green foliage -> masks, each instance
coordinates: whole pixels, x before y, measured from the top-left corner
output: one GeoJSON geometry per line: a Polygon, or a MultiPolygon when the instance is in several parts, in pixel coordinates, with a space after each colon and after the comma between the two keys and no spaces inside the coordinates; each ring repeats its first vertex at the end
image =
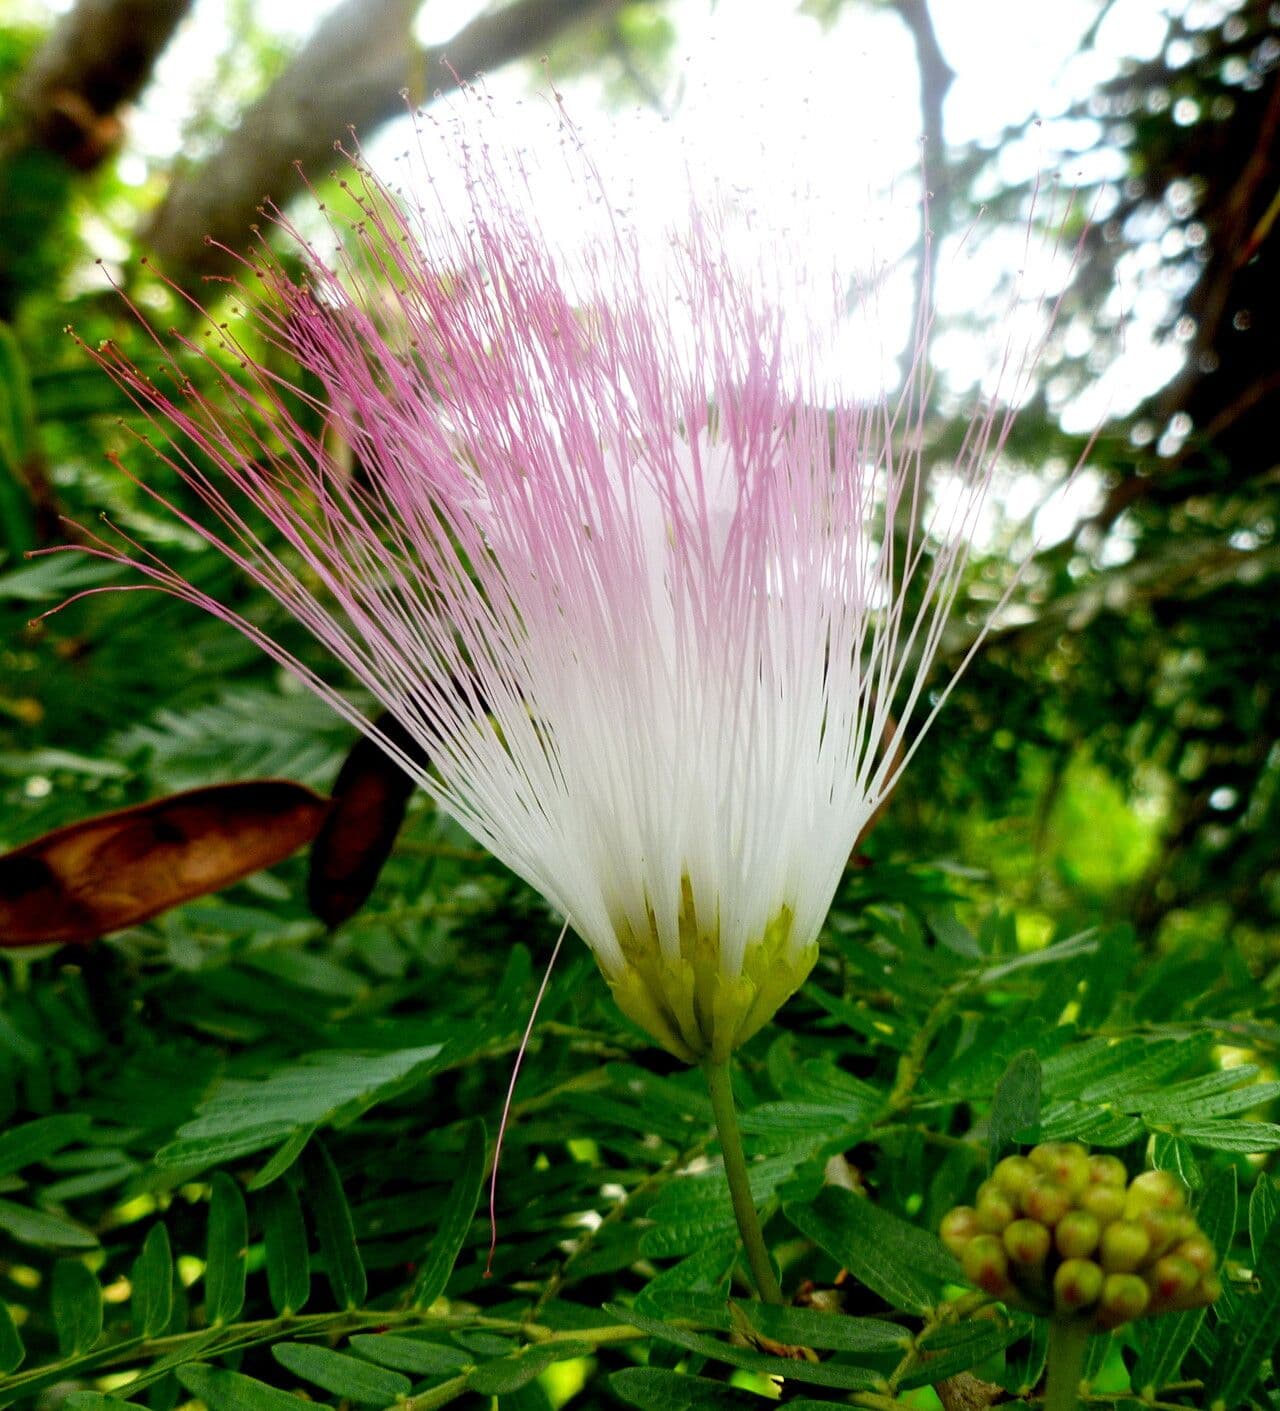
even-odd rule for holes
{"type": "MultiPolygon", "coordinates": [[[[1206,1008],[1187,984],[1196,957],[1146,958],[1119,928],[1061,938],[1027,951],[1007,917],[967,927],[941,872],[882,864],[848,874],[813,981],[741,1055],[739,1094],[755,1197],[788,1294],[807,1288],[809,1306],[773,1308],[750,1299],[700,1078],[654,1053],[614,1010],[587,960],[575,958],[553,977],[517,1092],[497,1188],[498,1243],[488,1279],[488,1221],[478,1207],[509,1070],[537,980],[515,928],[545,957],[554,922],[510,886],[470,933],[440,935],[402,890],[439,823],[420,811],[371,909],[330,937],[291,919],[297,869],[278,873],[279,903],[235,902],[222,933],[194,931],[178,916],[85,954],[10,965],[0,1059],[12,1119],[0,1142],[5,1178],[0,1404],[25,1403],[55,1385],[81,1388],[85,1411],[141,1404],[175,1383],[210,1406],[279,1408],[299,1390],[325,1405],[559,1404],[565,1385],[634,1405],[749,1405],[779,1377],[790,1405],[907,1393],[964,1370],[1023,1389],[1039,1378],[1044,1343],[1023,1314],[984,1316],[934,1232],[940,1212],[971,1196],[995,1152],[1072,1134],[1118,1152],[1133,1166],[1174,1157],[1195,1186],[1196,1215],[1219,1250],[1228,1290],[1214,1308],[1128,1325],[1093,1348],[1096,1397],[1242,1406],[1269,1384],[1277,1236],[1273,1125],[1280,1026],[1244,969],[1223,978],[1206,1008]]],[[[491,876],[491,864],[446,847],[425,894],[452,908],[491,876]]]]}
{"type": "MultiPolygon", "coordinates": [[[[701,1078],[672,1066],[612,1009],[590,962],[571,950],[550,986],[517,1091],[496,1191],[498,1237],[490,1276],[486,1185],[508,1077],[556,925],[540,902],[420,799],[368,907],[331,934],[307,912],[298,862],[82,951],[11,954],[0,964],[0,1405],[163,1411],[194,1397],[211,1411],[297,1411],[300,1397],[325,1407],[555,1407],[727,1408],[928,1405],[918,1390],[965,1370],[1031,1399],[1045,1369],[1044,1326],[1020,1314],[982,1307],[934,1236],[941,1214],[971,1194],[998,1156],[1040,1139],[1076,1139],[1182,1176],[1223,1265],[1226,1294],[1213,1308],[1135,1324],[1094,1342],[1086,1369],[1096,1406],[1272,1406],[1280,1280],[1280,1121],[1275,654],[1259,651],[1274,629],[1274,438],[1229,411],[1264,409],[1274,341],[1221,335],[1217,381],[1189,380],[1102,436],[1093,455],[1118,512],[1100,529],[1041,557],[1020,594],[1019,616],[979,657],[842,886],[812,981],[744,1052],[737,1080],[754,1196],[792,1308],[751,1300],[701,1078]],[[1203,431],[1170,456],[1146,444],[1186,405],[1203,431]]],[[[106,516],[325,674],[322,653],[106,460],[116,453],[185,510],[186,494],[162,465],[136,456],[127,404],[61,331],[117,340],[150,368],[155,351],[91,269],[97,244],[133,241],[156,190],[124,184],[112,164],[81,180],[41,150],[0,148],[0,849],[91,813],[218,780],[273,774],[327,787],[352,734],[226,626],[151,592],[88,596],[34,628],[29,618],[124,577],[112,566],[75,554],[20,558],[106,516]]],[[[1200,32],[1172,19],[1169,39],[1197,38],[1194,62],[1135,66],[1101,94],[1103,137],[1142,180],[1080,270],[1081,306],[1102,308],[1113,260],[1139,245],[1138,215],[1206,239],[1166,258],[1193,277],[1210,249],[1208,291],[1274,333],[1265,259],[1233,264],[1230,200],[1272,200],[1275,182],[1242,183],[1266,89],[1225,78],[1235,57],[1259,73],[1264,6],[1252,1],[1200,32]],[[1189,130],[1148,92],[1200,103],[1189,130]],[[1189,212],[1163,199],[1180,181],[1199,194],[1189,212]]],[[[632,2],[556,48],[552,71],[591,66],[613,93],[646,93],[674,41],[668,10],[632,2]]],[[[234,61],[191,137],[206,145],[281,57],[256,44],[249,67],[234,61]]],[[[1032,468],[1076,450],[1045,404],[1027,407],[1012,451],[1032,468]]],[[[117,276],[157,321],[193,334],[196,316],[131,258],[117,276]]],[[[0,23],[0,86],[7,94],[38,38],[0,23]]],[[[994,554],[972,576],[987,599],[1009,570],[994,554]]]]}

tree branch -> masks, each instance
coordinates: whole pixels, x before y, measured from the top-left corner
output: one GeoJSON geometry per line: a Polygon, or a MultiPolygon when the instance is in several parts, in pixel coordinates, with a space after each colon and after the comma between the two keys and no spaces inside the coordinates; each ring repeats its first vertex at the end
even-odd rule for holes
{"type": "Polygon", "coordinates": [[[921,227],[917,254],[918,262],[913,329],[921,329],[933,305],[933,279],[932,263],[926,248],[933,219],[945,227],[950,191],[950,181],[943,111],[945,99],[955,76],[941,50],[927,0],[894,0],[893,6],[910,32],[914,44],[919,78],[922,146],[922,175],[928,200],[921,203],[921,227]]]}
{"type": "MultiPolygon", "coordinates": [[[[934,222],[945,229],[949,199],[949,180],[943,112],[944,100],[955,75],[941,52],[927,0],[893,0],[893,6],[910,32],[915,49],[919,81],[921,120],[921,175],[923,188],[915,253],[916,262],[913,312],[909,335],[911,354],[929,365],[935,285],[934,264],[931,245],[934,222]]],[[[903,496],[896,518],[895,533],[907,545],[907,555],[921,530],[926,509],[927,470],[922,470],[918,496],[903,496]]]]}
{"type": "Polygon", "coordinates": [[[177,177],[143,237],[173,277],[189,280],[227,268],[227,256],[205,238],[235,248],[242,246],[266,196],[281,206],[302,187],[296,164],[314,172],[329,170],[334,143],[354,127],[363,138],[405,110],[404,89],[423,95],[455,86],[454,72],[465,78],[535,52],[563,30],[616,7],[621,0],[518,0],[473,21],[444,45],[423,49],[414,46],[410,27],[421,0],[347,0],[328,17],[275,85],[250,108],[211,159],[177,177]]]}
{"type": "Polygon", "coordinates": [[[80,0],[57,25],[24,74],[17,96],[34,140],[84,171],[94,168],[111,151],[123,128],[116,113],[142,90],[160,54],[191,7],[192,0],[80,0]]]}

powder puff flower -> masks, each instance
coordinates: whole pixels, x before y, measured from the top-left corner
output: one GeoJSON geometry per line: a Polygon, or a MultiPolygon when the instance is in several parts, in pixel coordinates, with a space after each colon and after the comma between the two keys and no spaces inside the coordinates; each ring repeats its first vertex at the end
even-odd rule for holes
{"type": "MultiPolygon", "coordinates": [[[[263,247],[234,281],[234,311],[303,370],[294,386],[211,323],[221,353],[174,334],[171,376],[153,383],[110,344],[94,354],[161,431],[150,440],[211,512],[186,521],[302,622],[422,748],[413,758],[380,739],[439,805],[557,909],[591,949],[621,1008],[671,1054],[721,1064],[806,979],[835,889],[857,838],[895,783],[964,565],[970,522],[1009,424],[993,400],[977,411],[954,469],[967,491],[931,516],[918,504],[924,375],[917,356],[895,395],[865,402],[829,393],[821,369],[838,332],[843,300],[788,297],[788,249],[743,262],[730,204],[696,201],[660,259],[613,208],[584,158],[581,248],[559,251],[540,227],[517,159],[461,142],[451,152],[468,194],[461,218],[426,184],[398,197],[358,166],[349,191],[361,210],[328,260],[277,214],[301,249],[306,273],[290,275],[263,247]]],[[[376,738],[376,727],[261,630],[145,552],[99,542],[96,553],[129,561],[155,584],[235,624],[376,738]]]]}

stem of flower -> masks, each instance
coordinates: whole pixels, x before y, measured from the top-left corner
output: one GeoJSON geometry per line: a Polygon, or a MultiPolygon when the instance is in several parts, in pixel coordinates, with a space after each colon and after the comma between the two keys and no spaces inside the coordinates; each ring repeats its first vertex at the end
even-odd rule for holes
{"type": "Polygon", "coordinates": [[[1082,1321],[1053,1318],[1049,1323],[1049,1331],[1046,1390],[1043,1405],[1045,1411],[1077,1411],[1089,1332],[1088,1326],[1082,1321]]]}
{"type": "Polygon", "coordinates": [[[760,1220],[751,1196],[748,1171],[737,1120],[732,1090],[729,1062],[709,1062],[704,1066],[712,1108],[722,1151],[726,1175],[735,1216],[755,1285],[762,1301],[782,1305],[784,1301],[763,1236],[760,1220]]]}

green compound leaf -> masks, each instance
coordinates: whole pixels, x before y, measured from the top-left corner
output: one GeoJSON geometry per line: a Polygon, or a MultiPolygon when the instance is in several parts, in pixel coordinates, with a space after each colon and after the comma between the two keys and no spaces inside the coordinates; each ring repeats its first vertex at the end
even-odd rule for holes
{"type": "Polygon", "coordinates": [[[788,1204],[783,1210],[793,1225],[857,1278],[895,1308],[923,1314],[938,1301],[943,1283],[962,1281],[958,1266],[935,1236],[843,1188],[828,1185],[811,1204],[788,1204]]]}
{"type": "Polygon", "coordinates": [[[329,1284],[338,1307],[354,1310],[363,1304],[367,1291],[367,1278],[355,1236],[352,1218],[337,1169],[325,1146],[318,1138],[309,1144],[303,1159],[307,1201],[314,1218],[316,1232],[329,1284]]]}
{"type": "Polygon", "coordinates": [[[71,1392],[59,1405],[67,1411],[144,1411],[137,1404],[93,1390],[85,1389],[71,1392]]]}
{"type": "Polygon", "coordinates": [[[615,1373],[609,1379],[610,1388],[621,1401],[642,1411],[764,1411],[778,1403],[758,1394],[730,1387],[724,1383],[654,1367],[627,1368],[615,1373]]]}
{"type": "Polygon", "coordinates": [[[409,1378],[400,1373],[327,1348],[301,1343],[282,1343],[272,1347],[272,1354],[280,1365],[297,1376],[335,1395],[361,1404],[382,1407],[410,1394],[411,1385],[409,1378]]]}
{"type": "Polygon", "coordinates": [[[278,1389],[239,1373],[197,1363],[188,1363],[176,1368],[176,1376],[185,1388],[206,1404],[210,1411],[299,1411],[299,1407],[307,1405],[298,1396],[278,1389]]]}
{"type": "Polygon", "coordinates": [[[1248,1064],[1177,1085],[1162,1092],[1143,1097],[1139,1113],[1150,1123],[1208,1122],[1270,1104],[1280,1095],[1280,1082],[1247,1083],[1258,1071],[1248,1064]]]}
{"type": "Polygon", "coordinates": [[[41,1211],[37,1211],[6,1200],[0,1200],[0,1230],[8,1234],[19,1243],[47,1249],[80,1250],[92,1249],[98,1246],[98,1239],[92,1232],[64,1217],[41,1211]]]}
{"type": "Polygon", "coordinates": [[[0,322],[0,548],[7,556],[15,556],[34,547],[37,541],[35,520],[31,500],[23,481],[23,464],[35,451],[35,414],[29,372],[17,339],[6,323],[0,322]]]}
{"type": "Polygon", "coordinates": [[[882,1374],[866,1368],[834,1362],[813,1363],[763,1353],[724,1342],[715,1337],[663,1322],[619,1305],[607,1304],[605,1309],[621,1322],[629,1323],[652,1336],[703,1356],[767,1376],[779,1376],[795,1381],[849,1391],[870,1390],[882,1384],[882,1374]]]}
{"type": "Polygon", "coordinates": [[[1014,1314],[1012,1320],[1020,1335],[1006,1353],[1004,1370],[998,1377],[1000,1384],[1021,1399],[1027,1398],[1038,1384],[1043,1374],[1047,1358],[1048,1325],[1046,1320],[1027,1314],[1014,1314]]]}
{"type": "Polygon", "coordinates": [[[1251,1250],[1255,1266],[1260,1262],[1262,1248],[1280,1210],[1280,1202],[1274,1181],[1269,1175],[1264,1174],[1259,1177],[1250,1199],[1248,1216],[1251,1250]]]}
{"type": "Polygon", "coordinates": [[[401,1094],[446,1064],[445,1044],[438,1044],[378,1054],[333,1051],[312,1054],[258,1082],[227,1085],[202,1104],[195,1118],[178,1129],[177,1140],[160,1150],[156,1157],[158,1165],[197,1168],[241,1156],[296,1138],[304,1128],[348,1123],[372,1106],[401,1094]]]}
{"type": "Polygon", "coordinates": [[[1222,1151],[1255,1154],[1280,1149],[1280,1124],[1239,1120],[1179,1124],[1179,1134],[1193,1145],[1222,1151]]]}
{"type": "Polygon", "coordinates": [[[1260,1249],[1254,1272],[1257,1283],[1257,1293],[1240,1299],[1240,1309],[1233,1326],[1219,1325],[1219,1352],[1207,1393],[1207,1402],[1212,1408],[1223,1407],[1229,1411],[1247,1398],[1262,1369],[1263,1361],[1273,1354],[1278,1338],[1277,1323],[1280,1318],[1280,1223],[1272,1225],[1260,1249]]]}
{"type": "Polygon", "coordinates": [[[280,1180],[267,1187],[259,1197],[262,1219],[269,1294],[275,1311],[283,1316],[294,1314],[304,1307],[310,1295],[310,1262],[306,1229],[299,1200],[289,1182],[280,1180]]]}
{"type": "Polygon", "coordinates": [[[254,1191],[267,1188],[293,1166],[303,1152],[315,1129],[311,1127],[302,1127],[293,1132],[277,1149],[258,1172],[247,1183],[247,1190],[254,1191]]]}
{"type": "Polygon", "coordinates": [[[487,1396],[505,1396],[527,1385],[555,1362],[591,1355],[595,1349],[593,1343],[565,1341],[549,1345],[527,1347],[512,1355],[486,1363],[476,1368],[467,1378],[467,1385],[471,1390],[487,1396]]]}
{"type": "Polygon", "coordinates": [[[0,1374],[8,1374],[17,1369],[25,1358],[25,1348],[8,1306],[4,1301],[0,1299],[0,1374]]]}
{"type": "Polygon", "coordinates": [[[487,1139],[484,1123],[477,1119],[468,1123],[458,1171],[451,1191],[441,1210],[436,1231],[412,1294],[411,1305],[419,1309],[429,1308],[444,1290],[455,1265],[478,1205],[484,1176],[487,1139]]]}
{"type": "Polygon", "coordinates": [[[452,1375],[475,1366],[475,1357],[457,1346],[389,1334],[352,1336],[349,1343],[350,1350],[359,1356],[384,1367],[416,1376],[452,1375]]]}
{"type": "Polygon", "coordinates": [[[68,1114],[39,1118],[11,1129],[0,1135],[0,1175],[7,1175],[39,1161],[84,1136],[91,1126],[88,1117],[80,1114],[68,1114]]]}
{"type": "Polygon", "coordinates": [[[150,1338],[163,1333],[168,1326],[172,1312],[174,1268],[167,1228],[163,1223],[156,1223],[148,1232],[141,1251],[132,1266],[131,1275],[132,1299],[135,1329],[142,1336],[150,1338]]]}
{"type": "Polygon", "coordinates": [[[1138,1093],[1148,1095],[1153,1084],[1162,1082],[1178,1069],[1198,1062],[1212,1045],[1212,1039],[1191,1041],[1153,1040],[1137,1036],[1129,1036],[1116,1041],[1105,1038],[1093,1038],[1044,1059],[1042,1069],[1045,1095],[1051,1098],[1094,1102],[1111,1101],[1123,1096],[1138,1093]]]}
{"type": "Polygon", "coordinates": [[[61,1354],[65,1359],[85,1352],[95,1344],[101,1334],[103,1325],[103,1305],[98,1281],[85,1265],[77,1259],[61,1260],[55,1265],[52,1282],[52,1313],[61,1354]]]}
{"type": "Polygon", "coordinates": [[[1025,1050],[1013,1059],[996,1086],[989,1122],[988,1151],[988,1171],[1016,1142],[1037,1140],[1041,1105],[1041,1067],[1038,1055],[1033,1050],[1025,1050]]]}
{"type": "MultiPolygon", "coordinates": [[[[743,1302],[731,1304],[733,1317],[741,1319],[746,1328],[775,1342],[832,1351],[854,1353],[883,1352],[902,1352],[911,1345],[911,1333],[893,1323],[806,1308],[781,1307],[760,1302],[743,1302]]],[[[723,1325],[728,1330],[731,1320],[727,1313],[723,1325]]]]}
{"type": "Polygon", "coordinates": [[[1154,1169],[1169,1171],[1178,1177],[1193,1192],[1203,1188],[1204,1180],[1201,1170],[1190,1145],[1184,1138],[1159,1132],[1154,1138],[1152,1144],[1152,1164],[1154,1169]]]}
{"type": "MultiPolygon", "coordinates": [[[[722,1167],[718,1165],[695,1175],[682,1175],[665,1185],[650,1211],[654,1222],[641,1236],[641,1250],[649,1257],[667,1257],[692,1253],[702,1249],[721,1232],[735,1230],[732,1204],[722,1167]]],[[[753,1201],[759,1206],[770,1200],[779,1186],[793,1175],[801,1156],[793,1153],[754,1162],[749,1166],[749,1186],[753,1201]]],[[[828,1115],[826,1130],[833,1131],[832,1120],[828,1115]]]]}
{"type": "Polygon", "coordinates": [[[930,1385],[973,1367],[1019,1340],[1025,1330],[1009,1321],[974,1321],[940,1327],[923,1339],[919,1343],[920,1364],[910,1369],[896,1383],[900,1391],[930,1385]]]}
{"type": "Polygon", "coordinates": [[[224,1172],[214,1174],[209,1206],[205,1281],[207,1318],[211,1326],[223,1326],[235,1320],[243,1307],[245,1294],[248,1235],[246,1205],[238,1183],[224,1172]]]}

